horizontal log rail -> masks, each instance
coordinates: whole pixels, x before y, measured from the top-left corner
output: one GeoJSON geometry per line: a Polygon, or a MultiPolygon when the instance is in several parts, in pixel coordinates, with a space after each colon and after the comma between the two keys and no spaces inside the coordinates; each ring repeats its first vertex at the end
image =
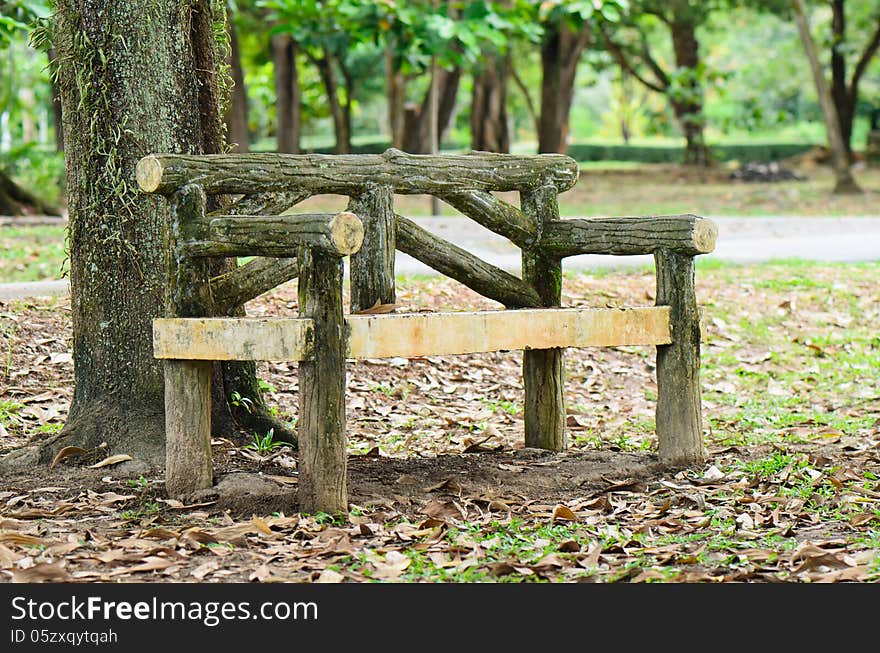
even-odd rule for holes
{"type": "MultiPolygon", "coordinates": [[[[370,315],[349,315],[345,317],[349,335],[347,357],[351,359],[434,356],[539,348],[660,345],[671,343],[668,306],[620,309],[572,308],[370,315]]],[[[161,359],[302,361],[312,359],[314,350],[313,321],[306,318],[163,318],[154,320],[154,356],[161,359]]]]}
{"type": "Polygon", "coordinates": [[[713,252],[717,236],[717,227],[712,221],[695,215],[623,217],[554,220],[545,222],[538,246],[542,250],[559,258],[584,254],[634,255],[651,254],[663,250],[691,256],[713,252]]]}
{"type": "Polygon", "coordinates": [[[136,176],[140,189],[149,193],[169,194],[186,184],[198,184],[208,194],[252,194],[299,189],[310,193],[357,194],[370,185],[390,186],[396,194],[440,194],[454,192],[464,188],[488,191],[510,191],[534,188],[549,184],[561,192],[574,186],[578,176],[577,162],[570,158],[559,154],[511,155],[482,152],[466,154],[414,155],[391,149],[381,155],[330,155],[312,154],[300,155],[269,153],[200,155],[150,154],[137,163],[136,176]]]}
{"type": "Polygon", "coordinates": [[[312,247],[337,256],[349,255],[358,251],[364,239],[364,229],[361,220],[352,213],[346,211],[335,214],[285,214],[273,216],[218,216],[210,220],[206,239],[181,242],[182,251],[189,256],[249,256],[290,257],[302,246],[312,247]]]}

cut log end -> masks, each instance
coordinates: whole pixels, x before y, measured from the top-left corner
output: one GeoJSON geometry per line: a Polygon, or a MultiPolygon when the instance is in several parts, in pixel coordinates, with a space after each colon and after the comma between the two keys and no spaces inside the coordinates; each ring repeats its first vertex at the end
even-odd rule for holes
{"type": "Polygon", "coordinates": [[[138,185],[142,191],[149,193],[153,193],[159,188],[163,174],[163,167],[159,158],[154,155],[149,155],[139,160],[136,166],[136,177],[138,185]]]}
{"type": "Polygon", "coordinates": [[[364,226],[360,219],[352,212],[344,211],[335,215],[330,224],[330,238],[340,255],[349,255],[355,253],[360,249],[364,239],[364,226]]]}
{"type": "Polygon", "coordinates": [[[714,251],[718,232],[716,224],[710,220],[701,218],[696,220],[694,227],[693,239],[695,248],[701,253],[709,253],[714,251]]]}

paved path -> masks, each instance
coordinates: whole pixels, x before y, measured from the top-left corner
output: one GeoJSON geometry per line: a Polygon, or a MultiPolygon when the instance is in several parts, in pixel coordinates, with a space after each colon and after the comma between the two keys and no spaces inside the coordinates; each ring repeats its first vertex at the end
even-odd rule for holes
{"type": "MultiPolygon", "coordinates": [[[[719,232],[715,251],[704,258],[743,263],[765,261],[783,258],[794,258],[824,262],[854,262],[880,260],[880,217],[747,217],[712,216],[712,220],[718,225],[719,232]]],[[[415,220],[423,227],[503,269],[517,273],[520,268],[520,251],[505,239],[468,220],[463,224],[459,220],[447,218],[422,218],[415,220]]],[[[565,270],[644,265],[654,263],[651,256],[611,256],[583,255],[564,259],[565,270]]],[[[408,256],[399,254],[396,264],[396,272],[404,274],[432,274],[431,269],[408,256]]]]}
{"type": "MultiPolygon", "coordinates": [[[[741,263],[757,262],[783,258],[793,258],[823,262],[855,262],[880,260],[880,217],[799,217],[793,216],[743,217],[713,216],[719,230],[716,250],[704,258],[741,263]]],[[[494,265],[513,272],[520,272],[520,251],[505,239],[467,219],[442,217],[423,217],[413,219],[428,230],[464,248],[494,265]]],[[[0,284],[0,301],[18,298],[55,295],[68,292],[68,282],[63,280],[33,283],[0,284]]],[[[568,270],[643,265],[653,263],[650,256],[623,257],[584,255],[564,259],[564,269],[568,270]]],[[[395,265],[398,274],[438,274],[430,268],[400,252],[395,265]]]]}

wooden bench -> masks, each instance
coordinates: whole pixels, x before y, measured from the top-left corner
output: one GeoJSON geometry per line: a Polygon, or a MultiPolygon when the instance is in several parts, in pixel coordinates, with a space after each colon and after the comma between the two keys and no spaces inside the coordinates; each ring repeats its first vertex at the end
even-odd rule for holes
{"type": "Polygon", "coordinates": [[[659,460],[680,467],[704,461],[699,375],[700,325],[694,286],[694,256],[713,251],[717,230],[712,222],[693,215],[578,219],[559,219],[557,194],[574,186],[578,173],[576,162],[561,155],[522,156],[481,153],[454,155],[410,155],[391,149],[382,155],[151,155],[138,162],[137,179],[142,191],[167,195],[172,206],[166,237],[168,262],[166,317],[154,320],[154,354],[165,361],[166,435],[166,485],[170,494],[180,496],[212,485],[210,433],[211,362],[218,360],[278,360],[299,361],[299,506],[302,511],[338,512],[347,509],[345,396],[347,359],[441,355],[523,349],[525,445],[558,451],[565,448],[564,353],[566,347],[653,345],[657,347],[657,428],[659,460]],[[620,308],[561,308],[562,258],[579,254],[654,255],[657,278],[656,306],[620,308]],[[485,227],[506,237],[522,250],[522,277],[515,276],[430,233],[393,210],[393,194],[434,194],[485,227]],[[394,258],[398,249],[509,309],[501,311],[368,315],[353,314],[376,305],[395,303],[394,258]],[[294,277],[299,277],[299,316],[263,319],[222,317],[234,307],[294,277]],[[336,214],[293,214],[290,208],[312,194],[349,195],[349,210],[336,214]],[[231,256],[259,256],[223,277],[209,278],[208,259],[231,256]],[[219,216],[205,212],[207,194],[233,195],[239,198],[219,216]],[[342,300],[343,256],[350,256],[351,307],[347,315],[342,300]],[[520,191],[520,208],[501,201],[493,191],[520,191]]]}

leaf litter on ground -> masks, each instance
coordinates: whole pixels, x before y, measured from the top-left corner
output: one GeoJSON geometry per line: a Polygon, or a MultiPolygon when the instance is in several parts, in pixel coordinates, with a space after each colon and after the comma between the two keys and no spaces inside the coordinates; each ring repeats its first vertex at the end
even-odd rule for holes
{"type": "MultiPolygon", "coordinates": [[[[581,582],[873,582],[880,580],[880,341],[870,327],[880,319],[880,266],[779,265],[699,269],[696,288],[704,317],[703,392],[709,460],[699,469],[669,470],[656,464],[653,414],[656,398],[652,350],[644,347],[567,351],[568,451],[554,455],[523,449],[520,357],[514,353],[349,362],[348,393],[352,507],[348,516],[300,515],[295,510],[223,509],[211,500],[184,503],[165,496],[160,469],[138,478],[123,472],[126,452],[61,450],[47,469],[5,480],[0,488],[0,578],[12,582],[581,582]]],[[[0,382],[4,452],[52,434],[45,424],[62,424],[71,396],[72,370],[57,353],[70,342],[68,304],[56,299],[1,307],[16,318],[17,329],[1,337],[11,362],[0,382]],[[22,410],[37,403],[57,406],[56,414],[22,410]]],[[[643,305],[653,291],[653,273],[639,272],[566,276],[564,305],[643,305]]],[[[447,279],[401,280],[396,311],[500,309],[447,279]]],[[[283,448],[266,456],[246,456],[245,443],[222,437],[214,442],[219,473],[251,472],[296,491],[296,454],[283,448]]],[[[297,419],[297,365],[261,362],[260,374],[269,384],[267,400],[284,420],[297,419]]],[[[295,285],[287,284],[248,305],[254,315],[286,315],[296,311],[295,285]]]]}

